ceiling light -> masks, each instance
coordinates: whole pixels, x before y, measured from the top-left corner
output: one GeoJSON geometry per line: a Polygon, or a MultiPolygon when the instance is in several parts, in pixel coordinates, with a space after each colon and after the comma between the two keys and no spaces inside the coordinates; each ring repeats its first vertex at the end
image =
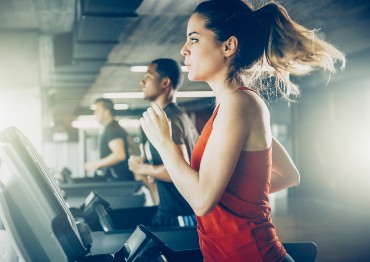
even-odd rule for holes
{"type": "Polygon", "coordinates": [[[113,99],[116,98],[135,99],[139,98],[143,99],[144,97],[144,96],[143,92],[123,92],[119,93],[104,93],[103,96],[105,98],[113,99]]]}
{"type": "Polygon", "coordinates": [[[76,120],[72,121],[71,125],[73,128],[80,129],[100,129],[101,127],[101,126],[94,116],[79,116],[76,120]]]}
{"type": "MultiPolygon", "coordinates": [[[[72,120],[71,126],[78,129],[101,129],[103,126],[97,121],[95,116],[91,115],[79,115],[73,122],[72,120]]],[[[121,118],[115,118],[118,120],[119,124],[125,128],[136,128],[140,126],[140,124],[139,119],[121,118]]]]}
{"type": "Polygon", "coordinates": [[[129,105],[127,104],[114,104],[114,109],[117,110],[125,110],[129,109],[129,105]]]}
{"type": "MultiPolygon", "coordinates": [[[[129,105],[127,104],[114,104],[114,109],[117,110],[127,110],[129,109],[129,105]]],[[[90,107],[90,110],[95,111],[96,107],[95,103],[94,105],[93,103],[90,107]]]]}
{"type": "MultiPolygon", "coordinates": [[[[119,93],[104,93],[103,96],[104,98],[117,99],[133,99],[144,98],[143,92],[123,92],[119,93]]],[[[198,98],[205,97],[214,97],[214,93],[211,91],[180,91],[176,93],[176,97],[187,98],[195,98],[200,97],[198,98]]]]}
{"type": "MultiPolygon", "coordinates": [[[[140,72],[140,73],[148,71],[147,70],[148,66],[131,66],[130,69],[133,72],[140,72]]],[[[188,72],[188,70],[186,66],[181,66],[182,73],[183,72],[188,72]]]]}
{"type": "Polygon", "coordinates": [[[130,69],[132,72],[146,72],[148,67],[146,66],[131,66],[130,69]]]}
{"type": "Polygon", "coordinates": [[[207,97],[213,97],[215,96],[213,92],[214,91],[184,91],[180,91],[176,93],[176,97],[188,98],[207,97]]]}

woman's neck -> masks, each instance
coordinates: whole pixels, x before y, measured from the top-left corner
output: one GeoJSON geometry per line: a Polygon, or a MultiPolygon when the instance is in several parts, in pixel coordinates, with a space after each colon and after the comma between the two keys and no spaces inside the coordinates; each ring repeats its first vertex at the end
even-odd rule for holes
{"type": "Polygon", "coordinates": [[[216,100],[216,104],[219,104],[222,100],[222,99],[227,93],[231,92],[237,88],[237,87],[232,86],[225,81],[226,82],[222,82],[208,83],[213,91],[215,95],[216,100]]]}

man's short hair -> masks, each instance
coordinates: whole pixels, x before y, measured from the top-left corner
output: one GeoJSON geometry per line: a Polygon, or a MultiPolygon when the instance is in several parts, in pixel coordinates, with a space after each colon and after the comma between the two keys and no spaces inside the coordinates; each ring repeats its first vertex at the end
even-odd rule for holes
{"type": "Polygon", "coordinates": [[[114,108],[114,104],[112,100],[111,99],[103,98],[99,98],[95,100],[95,104],[100,103],[102,103],[104,108],[108,109],[111,113],[112,116],[114,116],[116,112],[114,108]]]}
{"type": "Polygon", "coordinates": [[[172,84],[174,90],[176,90],[181,86],[183,82],[183,78],[184,78],[181,70],[181,66],[178,62],[173,59],[169,58],[160,58],[152,61],[151,64],[155,64],[157,66],[156,69],[157,73],[159,74],[161,78],[166,77],[167,77],[171,80],[172,84]]]}

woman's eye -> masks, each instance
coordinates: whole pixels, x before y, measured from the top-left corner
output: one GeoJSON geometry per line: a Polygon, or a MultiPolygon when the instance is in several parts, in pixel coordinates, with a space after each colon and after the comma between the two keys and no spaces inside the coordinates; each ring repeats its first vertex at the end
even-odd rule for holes
{"type": "Polygon", "coordinates": [[[194,38],[190,38],[191,43],[195,43],[198,42],[198,39],[194,38]]]}

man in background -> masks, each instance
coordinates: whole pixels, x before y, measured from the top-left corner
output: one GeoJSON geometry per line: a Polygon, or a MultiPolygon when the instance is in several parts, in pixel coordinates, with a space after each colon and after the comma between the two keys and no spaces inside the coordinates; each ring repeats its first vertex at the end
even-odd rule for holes
{"type": "MultiPolygon", "coordinates": [[[[146,100],[157,103],[163,109],[167,116],[171,120],[172,138],[186,161],[190,162],[190,156],[194,145],[198,137],[198,133],[193,123],[185,111],[182,110],[176,103],[176,92],[182,84],[183,78],[180,64],[172,59],[163,58],[154,60],[150,63],[142,81],[139,83],[142,89],[146,100]]],[[[172,226],[194,226],[196,222],[193,210],[191,208],[175,187],[163,164],[159,154],[153,146],[149,142],[149,147],[152,158],[151,163],[144,163],[143,157],[131,156],[129,160],[129,167],[131,171],[146,178],[151,182],[156,181],[159,198],[159,204],[157,212],[151,222],[151,227],[172,226]]]]}
{"type": "Polygon", "coordinates": [[[114,180],[118,180],[131,181],[135,179],[132,173],[128,168],[129,148],[132,147],[138,151],[138,147],[124,128],[119,125],[118,121],[114,120],[115,110],[112,100],[104,98],[100,98],[95,101],[95,109],[94,114],[99,123],[104,126],[104,130],[100,138],[100,159],[95,161],[87,162],[85,165],[86,170],[91,171],[95,171],[96,174],[105,176],[114,180]]]}

